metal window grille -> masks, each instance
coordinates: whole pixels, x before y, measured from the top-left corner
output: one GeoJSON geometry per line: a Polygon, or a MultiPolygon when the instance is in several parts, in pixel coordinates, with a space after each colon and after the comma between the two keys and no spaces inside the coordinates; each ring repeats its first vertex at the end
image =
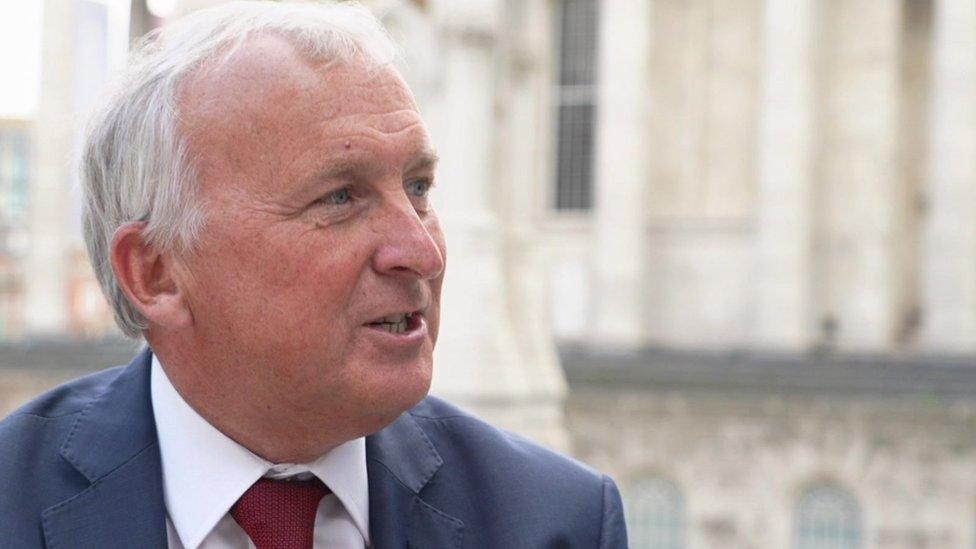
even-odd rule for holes
{"type": "Polygon", "coordinates": [[[592,180],[596,69],[598,21],[597,0],[561,0],[558,9],[558,36],[559,66],[555,94],[557,123],[555,205],[558,210],[589,210],[592,206],[592,180]]]}
{"type": "Polygon", "coordinates": [[[794,548],[799,549],[857,549],[861,546],[860,523],[860,509],[855,499],[843,489],[831,486],[818,486],[807,491],[798,502],[796,515],[794,548]]]}
{"type": "Polygon", "coordinates": [[[679,549],[683,547],[684,529],[684,508],[683,499],[677,487],[666,479],[655,477],[638,480],[624,490],[628,535],[631,547],[638,549],[679,549]]]}

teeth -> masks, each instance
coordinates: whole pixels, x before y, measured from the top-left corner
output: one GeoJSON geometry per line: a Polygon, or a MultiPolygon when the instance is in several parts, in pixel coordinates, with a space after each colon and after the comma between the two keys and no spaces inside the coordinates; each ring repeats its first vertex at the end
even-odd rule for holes
{"type": "Polygon", "coordinates": [[[382,319],[374,325],[391,333],[402,333],[408,330],[409,319],[413,316],[409,313],[403,314],[392,315],[382,319]]]}

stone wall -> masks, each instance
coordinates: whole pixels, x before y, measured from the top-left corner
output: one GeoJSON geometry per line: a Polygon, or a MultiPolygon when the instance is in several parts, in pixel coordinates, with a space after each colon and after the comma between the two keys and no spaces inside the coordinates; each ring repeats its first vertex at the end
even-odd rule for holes
{"type": "Polygon", "coordinates": [[[949,402],[923,397],[858,397],[740,393],[678,389],[582,386],[574,384],[567,405],[567,423],[579,459],[616,476],[626,499],[628,484],[650,475],[667,478],[679,488],[684,500],[686,548],[789,548],[796,504],[804,489],[823,482],[839,486],[854,495],[862,511],[861,546],[882,549],[971,547],[976,539],[973,531],[976,512],[976,479],[972,465],[976,459],[976,400],[949,402]]]}

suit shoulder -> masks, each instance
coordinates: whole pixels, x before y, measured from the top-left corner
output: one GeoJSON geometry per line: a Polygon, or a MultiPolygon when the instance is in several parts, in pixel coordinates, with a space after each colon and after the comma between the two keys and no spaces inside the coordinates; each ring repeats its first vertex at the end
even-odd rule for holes
{"type": "Polygon", "coordinates": [[[41,531],[39,522],[42,510],[86,488],[89,484],[86,478],[63,458],[59,450],[69,437],[78,418],[92,401],[106,390],[108,384],[119,375],[119,368],[114,368],[79,378],[61,385],[39,396],[13,412],[0,422],[0,499],[0,528],[7,537],[12,537],[14,545],[35,547],[43,543],[38,537],[41,531]]]}
{"type": "Polygon", "coordinates": [[[0,455],[5,465],[18,460],[14,459],[18,455],[25,459],[34,451],[49,444],[60,444],[60,440],[65,436],[77,417],[92,400],[103,392],[111,381],[118,375],[120,368],[112,368],[69,381],[42,394],[15,410],[0,422],[0,455]]]}
{"type": "Polygon", "coordinates": [[[93,399],[103,392],[110,383],[117,377],[125,366],[119,366],[77,378],[62,384],[38,396],[14,411],[0,423],[0,434],[13,419],[22,416],[32,416],[45,419],[54,419],[79,413],[93,399]]]}
{"type": "Polygon", "coordinates": [[[442,453],[457,454],[468,464],[482,463],[493,468],[506,468],[510,471],[519,471],[524,480],[536,480],[543,483],[563,483],[597,487],[602,486],[603,475],[583,463],[546,448],[517,434],[497,428],[441,399],[430,396],[409,412],[415,418],[442,453]]]}
{"type": "Polygon", "coordinates": [[[582,463],[547,449],[520,436],[494,427],[437,398],[429,397],[408,413],[436,450],[441,462],[421,496],[433,506],[450,512],[463,523],[466,547],[626,547],[620,497],[613,481],[582,463]]]}

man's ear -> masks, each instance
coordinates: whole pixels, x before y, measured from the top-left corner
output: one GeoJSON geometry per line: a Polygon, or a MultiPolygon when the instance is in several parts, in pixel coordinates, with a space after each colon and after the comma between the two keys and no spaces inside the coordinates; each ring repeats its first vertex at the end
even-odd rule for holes
{"type": "Polygon", "coordinates": [[[162,254],[145,240],[143,233],[146,226],[146,222],[131,222],[122,225],[116,230],[111,245],[111,262],[119,287],[132,305],[150,324],[169,330],[182,328],[192,324],[192,315],[176,276],[174,263],[171,256],[162,254]]]}

